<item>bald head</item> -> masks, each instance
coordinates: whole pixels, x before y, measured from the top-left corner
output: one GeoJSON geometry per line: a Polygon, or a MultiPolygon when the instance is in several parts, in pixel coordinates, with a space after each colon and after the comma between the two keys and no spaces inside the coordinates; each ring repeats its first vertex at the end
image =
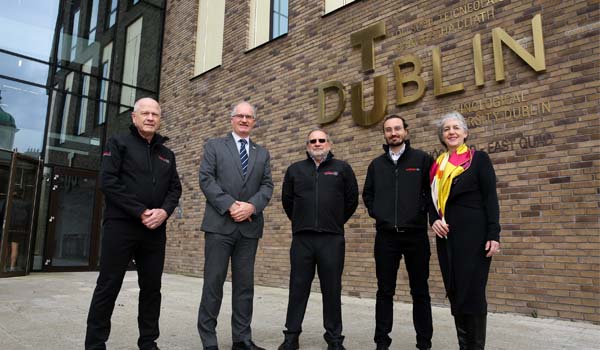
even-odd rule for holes
{"type": "Polygon", "coordinates": [[[158,102],[152,98],[148,97],[147,97],[139,99],[135,102],[133,112],[138,112],[140,109],[141,105],[148,104],[155,104],[159,111],[161,110],[160,106],[158,102]]]}
{"type": "Polygon", "coordinates": [[[159,103],[155,100],[151,98],[142,98],[135,102],[133,111],[131,115],[133,124],[134,124],[141,136],[150,142],[160,126],[161,122],[161,109],[159,103]]]}

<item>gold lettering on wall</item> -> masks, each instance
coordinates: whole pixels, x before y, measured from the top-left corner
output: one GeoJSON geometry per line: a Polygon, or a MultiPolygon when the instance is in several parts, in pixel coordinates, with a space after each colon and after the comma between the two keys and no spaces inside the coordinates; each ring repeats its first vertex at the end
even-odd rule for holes
{"type": "Polygon", "coordinates": [[[492,30],[493,51],[495,69],[496,81],[500,82],[505,80],[503,52],[502,51],[502,42],[507,46],[532,68],[537,72],[543,71],[546,69],[543,36],[542,30],[541,15],[537,13],[532,20],[532,28],[534,48],[534,55],[532,55],[528,52],[515,40],[502,29],[498,27],[492,30]]]}
{"type": "MultiPolygon", "coordinates": [[[[504,80],[504,65],[502,44],[506,45],[536,72],[542,72],[546,69],[542,29],[541,14],[536,14],[532,20],[532,26],[534,53],[531,54],[501,28],[493,28],[492,33],[493,56],[496,79],[499,83],[504,80]]],[[[426,83],[422,76],[422,63],[420,58],[413,54],[407,54],[393,62],[396,92],[396,105],[400,106],[417,101],[425,95],[426,83]],[[405,96],[406,87],[416,84],[416,91],[405,96]],[[412,70],[401,69],[408,65],[414,66],[412,70]]],[[[374,77],[373,106],[368,112],[364,110],[363,84],[360,82],[351,84],[351,99],[352,117],[358,125],[367,126],[379,122],[387,111],[387,79],[385,74],[374,77]]],[[[343,112],[345,107],[344,86],[340,81],[324,82],[318,86],[319,108],[319,123],[328,123],[337,119],[343,112]],[[333,115],[326,116],[326,95],[329,91],[338,93],[338,105],[333,115]]],[[[385,22],[381,21],[350,35],[352,46],[361,46],[361,60],[363,72],[373,71],[375,58],[373,42],[376,39],[385,37],[385,22]]],[[[464,84],[460,82],[444,86],[443,75],[443,65],[440,46],[434,46],[431,52],[433,76],[434,96],[441,97],[464,90],[464,84]]],[[[476,33],[472,39],[473,77],[476,86],[482,88],[485,83],[485,76],[481,35],[476,33]]],[[[440,21],[451,21],[455,16],[459,17],[495,3],[490,0],[486,2],[476,0],[457,10],[440,21]]],[[[502,120],[509,121],[513,118],[519,119],[523,116],[528,117],[540,110],[544,110],[545,104],[539,108],[525,105],[513,111],[506,112],[502,120]]],[[[480,114],[472,120],[474,125],[481,125],[483,118],[480,114]]],[[[421,30],[422,26],[432,25],[430,21],[422,21],[414,30],[421,30]]],[[[491,99],[495,109],[497,102],[497,97],[491,99]]],[[[496,113],[491,115],[496,120],[500,120],[496,113]]],[[[470,70],[466,69],[465,74],[469,74],[470,70]]],[[[479,110],[483,109],[480,104],[479,110]]]]}
{"type": "Polygon", "coordinates": [[[474,73],[475,77],[476,86],[483,87],[485,82],[485,78],[483,68],[483,56],[481,42],[481,34],[476,34],[473,38],[472,42],[473,48],[474,73]]]}
{"type": "Polygon", "coordinates": [[[433,79],[434,77],[434,95],[437,97],[457,92],[464,91],[464,85],[461,83],[456,84],[447,86],[443,86],[442,75],[442,68],[441,51],[439,47],[434,47],[432,51],[433,79]]]}
{"type": "Polygon", "coordinates": [[[344,87],[342,83],[338,81],[327,81],[319,84],[318,88],[319,110],[319,116],[318,123],[323,124],[329,123],[335,120],[340,117],[343,112],[345,108],[345,100],[344,87]],[[334,91],[337,95],[338,100],[338,104],[336,108],[335,113],[330,116],[326,116],[326,93],[334,91]]]}
{"type": "Polygon", "coordinates": [[[354,33],[350,37],[352,47],[360,46],[361,52],[362,72],[368,72],[374,70],[375,53],[373,44],[375,39],[382,39],[386,36],[385,21],[380,21],[366,28],[354,33]]]}
{"type": "Polygon", "coordinates": [[[365,111],[364,108],[363,83],[361,82],[352,84],[351,91],[351,103],[352,117],[356,124],[362,126],[368,126],[379,122],[385,116],[387,109],[387,79],[385,75],[375,76],[374,79],[373,108],[369,111],[365,111]]]}
{"type": "Polygon", "coordinates": [[[425,91],[426,85],[423,79],[420,75],[421,71],[421,61],[416,55],[408,55],[397,59],[394,63],[394,69],[396,84],[396,105],[399,106],[419,100],[424,95],[425,91]],[[404,93],[404,85],[409,83],[415,83],[417,86],[417,91],[413,94],[406,97],[404,93]],[[401,67],[405,65],[411,65],[415,68],[408,74],[402,72],[401,67]]]}

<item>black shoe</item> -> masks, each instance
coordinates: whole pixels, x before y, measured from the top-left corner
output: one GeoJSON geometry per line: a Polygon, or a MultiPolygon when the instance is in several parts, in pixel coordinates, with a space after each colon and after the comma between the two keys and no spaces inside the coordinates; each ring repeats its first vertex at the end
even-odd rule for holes
{"type": "Polygon", "coordinates": [[[278,347],[278,350],[295,350],[299,349],[299,342],[297,338],[295,339],[285,339],[283,343],[278,347]]]}
{"type": "Polygon", "coordinates": [[[148,348],[142,348],[145,350],[160,350],[160,348],[156,345],[154,345],[148,348]]]}
{"type": "Polygon", "coordinates": [[[376,350],[389,350],[389,346],[385,344],[381,343],[377,343],[376,350]]]}
{"type": "Polygon", "coordinates": [[[417,347],[418,350],[431,350],[431,347],[417,347]]]}
{"type": "Polygon", "coordinates": [[[219,346],[207,346],[209,347],[204,347],[203,350],[219,350],[218,347],[219,346]]]}
{"type": "Polygon", "coordinates": [[[332,343],[328,344],[327,350],[346,350],[346,348],[340,343],[332,343]]]}
{"type": "Polygon", "coordinates": [[[232,350],[267,350],[263,348],[258,346],[251,340],[250,341],[242,342],[234,342],[232,346],[232,350]]]}

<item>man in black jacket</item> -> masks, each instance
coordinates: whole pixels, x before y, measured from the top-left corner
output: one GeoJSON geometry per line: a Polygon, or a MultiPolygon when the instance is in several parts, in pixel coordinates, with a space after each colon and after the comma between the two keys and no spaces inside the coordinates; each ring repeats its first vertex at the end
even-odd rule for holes
{"type": "Polygon", "coordinates": [[[138,322],[139,332],[138,347],[143,350],[158,349],[155,341],[159,336],[159,319],[161,300],[160,292],[165,253],[166,231],[166,221],[177,206],[181,192],[181,186],[176,166],[174,153],[162,144],[169,139],[157,134],[161,119],[161,110],[158,102],[150,98],[142,98],[135,103],[132,118],[133,124],[130,128],[130,133],[116,136],[110,138],[103,153],[100,178],[100,187],[105,197],[105,203],[100,271],[88,316],[85,349],[105,349],[110,331],[110,320],[125,273],[131,258],[135,259],[140,289],[138,322]]]}
{"type": "Polygon", "coordinates": [[[358,188],[356,178],[350,164],[333,158],[329,136],[324,130],[317,129],[310,132],[306,143],[308,159],[294,163],[288,168],[285,175],[282,192],[282,203],[285,211],[292,224],[293,237],[290,252],[291,265],[288,308],[287,310],[285,338],[279,349],[284,350],[299,349],[298,341],[316,267],[319,277],[323,299],[324,337],[330,350],[344,349],[343,345],[341,303],[341,280],[344,264],[345,249],[344,226],[358,206],[358,188]]]}
{"type": "Polygon", "coordinates": [[[430,191],[428,173],[433,159],[424,152],[410,147],[408,139],[408,126],[404,118],[397,115],[390,115],[384,119],[383,130],[386,143],[383,154],[373,160],[369,166],[363,192],[363,199],[370,216],[376,220],[376,235],[374,251],[378,289],[376,299],[376,326],[374,340],[377,345],[377,350],[389,349],[392,340],[388,334],[392,331],[393,317],[393,297],[395,293],[397,273],[399,268],[400,260],[404,257],[409,279],[410,290],[413,301],[413,322],[416,329],[417,349],[431,349],[432,321],[430,298],[428,286],[430,249],[427,233],[427,213],[430,200],[430,191]]]}

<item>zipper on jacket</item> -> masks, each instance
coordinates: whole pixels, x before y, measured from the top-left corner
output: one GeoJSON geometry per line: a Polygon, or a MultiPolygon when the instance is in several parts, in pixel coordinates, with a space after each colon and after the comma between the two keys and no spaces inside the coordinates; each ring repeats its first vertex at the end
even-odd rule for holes
{"type": "Polygon", "coordinates": [[[318,164],[315,168],[315,174],[316,172],[315,179],[315,230],[318,231],[319,223],[318,224],[319,211],[318,200],[319,198],[318,189],[319,168],[318,164]]]}
{"type": "Polygon", "coordinates": [[[394,227],[397,233],[398,231],[397,219],[398,215],[398,165],[396,164],[394,172],[395,176],[394,200],[395,204],[394,209],[394,227]]]}
{"type": "Polygon", "coordinates": [[[152,175],[152,184],[154,185],[156,184],[156,180],[153,167],[151,156],[151,150],[152,146],[151,144],[147,144],[147,158],[150,171],[152,175]]]}

